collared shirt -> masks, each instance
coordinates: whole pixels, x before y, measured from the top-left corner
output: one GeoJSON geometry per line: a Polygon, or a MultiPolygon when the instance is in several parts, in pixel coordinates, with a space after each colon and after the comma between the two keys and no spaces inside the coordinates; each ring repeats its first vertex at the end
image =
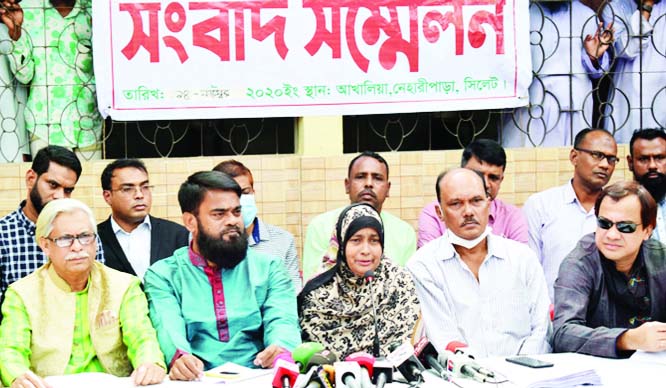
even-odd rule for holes
{"type": "Polygon", "coordinates": [[[553,300],[553,287],[561,262],[573,249],[582,236],[596,230],[596,217],[593,208],[586,212],[575,194],[571,180],[564,185],[556,187],[534,194],[528,198],[522,210],[528,222],[529,234],[529,246],[536,252],[544,271],[551,301],[553,300]]]}
{"type": "MultiPolygon", "coordinates": [[[[595,242],[595,234],[591,233],[580,239],[574,250],[563,260],[555,286],[555,308],[553,346],[555,352],[575,352],[604,357],[618,358],[630,356],[632,352],[622,352],[617,349],[617,340],[627,329],[635,327],[639,323],[627,318],[626,302],[615,297],[601,263],[602,259],[595,242]]],[[[666,322],[666,246],[654,239],[647,239],[641,244],[640,253],[643,259],[647,286],[646,294],[649,298],[650,321],[666,322]]],[[[632,306],[634,311],[638,312],[637,306],[632,306]]]]}
{"type": "Polygon", "coordinates": [[[111,226],[118,242],[136,274],[141,280],[150,264],[151,242],[151,227],[150,218],[147,214],[142,223],[129,233],[123,230],[117,223],[112,216],[110,218],[111,226]]]}
{"type": "MultiPolygon", "coordinates": [[[[334,238],[335,228],[339,215],[344,208],[342,207],[319,215],[312,219],[307,228],[303,250],[303,279],[307,281],[320,272],[328,268],[324,262],[324,257],[331,247],[331,243],[336,241],[334,238]]],[[[386,211],[382,211],[380,215],[384,226],[385,234],[385,256],[400,266],[404,266],[416,249],[416,235],[413,227],[408,223],[386,211]]]]}
{"type": "MultiPolygon", "coordinates": [[[[4,294],[10,284],[28,275],[47,262],[47,259],[38,245],[35,238],[36,226],[22,211],[27,201],[23,200],[18,209],[11,213],[0,219],[0,293],[4,294]]],[[[103,249],[99,236],[96,237],[97,249],[96,261],[104,263],[103,249]]]]}
{"type": "MultiPolygon", "coordinates": [[[[528,241],[528,231],[527,222],[521,210],[515,206],[504,202],[497,198],[490,203],[488,226],[491,226],[494,234],[526,244],[528,241]]],[[[439,204],[436,200],[425,206],[421,212],[418,219],[418,234],[417,245],[419,249],[428,242],[442,236],[446,230],[446,226],[437,215],[436,208],[439,204]]]]}
{"type": "Polygon", "coordinates": [[[187,246],[175,251],[173,256],[154,263],[147,271],[144,280],[150,308],[150,317],[158,333],[158,340],[167,360],[173,360],[175,355],[185,353],[192,354],[202,360],[205,370],[230,361],[249,367],[255,367],[253,361],[257,354],[273,343],[290,351],[300,343],[300,332],[293,286],[281,260],[248,249],[245,259],[232,269],[221,269],[216,271],[221,278],[229,337],[227,341],[221,341],[218,326],[218,316],[214,308],[218,287],[211,284],[210,278],[199,264],[194,265],[187,246]]]}
{"type": "Polygon", "coordinates": [[[418,250],[406,266],[413,275],[428,337],[441,354],[452,340],[467,343],[479,357],[545,353],[551,351],[548,344],[549,316],[549,302],[544,275],[533,251],[524,244],[491,234],[487,236],[488,255],[480,266],[477,279],[445,236],[435,239],[418,250]]]}
{"type": "Polygon", "coordinates": [[[254,228],[251,236],[248,236],[249,247],[258,252],[277,257],[283,261],[289,276],[293,283],[296,294],[299,293],[302,287],[302,283],[299,265],[299,260],[293,235],[287,231],[274,225],[264,223],[257,217],[254,221],[254,228]]]}
{"type": "Polygon", "coordinates": [[[656,228],[654,228],[653,232],[651,237],[660,241],[663,243],[666,243],[666,199],[663,199],[658,203],[657,212],[656,228]]]}

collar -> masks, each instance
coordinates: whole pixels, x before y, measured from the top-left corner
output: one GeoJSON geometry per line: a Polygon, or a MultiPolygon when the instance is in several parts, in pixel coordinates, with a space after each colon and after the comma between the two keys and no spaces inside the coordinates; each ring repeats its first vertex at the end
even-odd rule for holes
{"type": "Polygon", "coordinates": [[[20,203],[19,207],[16,212],[18,220],[22,227],[23,227],[30,232],[34,233],[36,228],[36,224],[29,219],[25,214],[24,212],[24,208],[27,202],[28,201],[24,200],[20,203]]]}
{"type": "MultiPolygon", "coordinates": [[[[73,292],[69,284],[57,274],[53,265],[49,260],[47,270],[48,275],[51,280],[56,286],[56,287],[65,292],[69,293],[73,292]]],[[[92,272],[95,268],[94,263],[91,267],[91,272],[88,276],[88,281],[84,290],[75,293],[87,293],[90,287],[92,272]]]]}
{"type": "MultiPolygon", "coordinates": [[[[495,235],[491,231],[486,238],[487,243],[488,247],[487,257],[495,257],[499,259],[507,259],[509,255],[508,249],[501,239],[502,237],[495,235]]],[[[444,245],[443,260],[448,260],[453,259],[460,256],[455,250],[453,246],[448,240],[444,234],[441,238],[444,245]]]]}
{"type": "Polygon", "coordinates": [[[565,204],[576,203],[580,203],[577,197],[573,187],[573,179],[570,179],[568,183],[563,186],[562,196],[564,205],[565,204]]]}
{"type": "Polygon", "coordinates": [[[494,224],[495,220],[495,216],[498,210],[498,207],[499,199],[495,199],[491,200],[490,206],[489,209],[489,224],[494,224]]]}
{"type": "Polygon", "coordinates": [[[205,258],[198,253],[193,250],[193,242],[191,241],[188,248],[188,252],[189,258],[192,264],[195,266],[199,267],[204,268],[208,267],[208,264],[205,258]]]}
{"type": "MultiPolygon", "coordinates": [[[[127,234],[131,234],[125,231],[119,226],[111,214],[110,218],[111,226],[114,233],[116,236],[119,232],[122,233],[127,234]]],[[[137,228],[141,227],[145,224],[149,231],[151,229],[150,217],[148,214],[144,219],[142,223],[137,226],[137,228]]]]}

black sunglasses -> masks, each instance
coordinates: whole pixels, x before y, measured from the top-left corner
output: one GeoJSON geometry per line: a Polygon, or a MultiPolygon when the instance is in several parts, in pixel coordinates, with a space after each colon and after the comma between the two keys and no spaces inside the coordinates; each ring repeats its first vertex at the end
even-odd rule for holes
{"type": "Polygon", "coordinates": [[[611,229],[614,224],[618,231],[622,233],[634,233],[639,225],[642,224],[637,224],[632,222],[626,221],[613,222],[602,217],[597,217],[597,225],[601,228],[607,230],[611,229]]]}

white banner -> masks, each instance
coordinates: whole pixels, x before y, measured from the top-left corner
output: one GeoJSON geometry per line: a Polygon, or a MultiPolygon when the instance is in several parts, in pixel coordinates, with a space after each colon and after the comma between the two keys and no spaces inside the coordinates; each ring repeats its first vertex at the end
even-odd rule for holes
{"type": "Polygon", "coordinates": [[[135,120],[368,114],[501,108],[527,105],[531,75],[528,0],[257,0],[253,1],[111,0],[93,2],[94,62],[100,111],[118,120],[135,120]]]}

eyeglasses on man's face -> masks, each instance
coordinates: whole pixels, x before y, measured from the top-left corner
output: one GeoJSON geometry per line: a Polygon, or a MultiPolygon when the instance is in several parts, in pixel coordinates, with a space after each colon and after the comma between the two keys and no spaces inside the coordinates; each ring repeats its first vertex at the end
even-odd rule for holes
{"type": "Polygon", "coordinates": [[[575,146],[575,150],[584,152],[590,155],[595,161],[599,162],[603,160],[604,159],[606,159],[609,165],[615,165],[619,160],[618,156],[608,154],[604,154],[603,152],[592,150],[576,147],[575,146]]]}
{"type": "Polygon", "coordinates": [[[139,186],[133,185],[125,185],[117,189],[113,189],[109,191],[116,191],[121,193],[124,195],[132,195],[136,193],[136,192],[140,192],[144,195],[145,195],[149,194],[154,187],[153,185],[144,184],[139,186]]]}
{"type": "Polygon", "coordinates": [[[619,232],[627,234],[634,233],[639,225],[642,225],[632,222],[628,221],[624,221],[614,222],[607,219],[603,217],[599,216],[597,219],[597,225],[602,229],[607,230],[611,229],[614,224],[619,232]]]}
{"type": "Polygon", "coordinates": [[[82,245],[88,245],[94,241],[96,236],[95,233],[84,232],[78,235],[65,235],[55,238],[45,237],[46,239],[51,241],[55,243],[58,247],[62,248],[71,247],[76,239],[82,245]]]}

